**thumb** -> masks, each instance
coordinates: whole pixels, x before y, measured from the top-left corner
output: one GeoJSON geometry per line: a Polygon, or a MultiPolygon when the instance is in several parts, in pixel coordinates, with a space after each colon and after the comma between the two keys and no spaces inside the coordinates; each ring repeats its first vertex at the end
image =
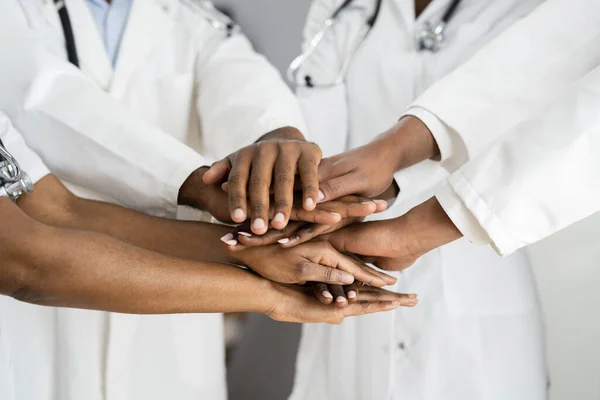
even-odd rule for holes
{"type": "Polygon", "coordinates": [[[364,188],[362,186],[360,180],[352,171],[339,177],[324,181],[319,186],[319,203],[334,200],[347,195],[350,195],[362,192],[364,188]]]}
{"type": "Polygon", "coordinates": [[[210,168],[203,176],[203,183],[210,185],[216,185],[221,183],[226,180],[227,177],[230,170],[230,161],[226,158],[214,163],[210,168]]]}
{"type": "Polygon", "coordinates": [[[328,239],[329,241],[338,251],[343,252],[369,256],[375,255],[368,250],[369,244],[373,238],[370,238],[370,228],[369,223],[362,223],[360,224],[352,225],[348,227],[329,234],[328,239]]]}

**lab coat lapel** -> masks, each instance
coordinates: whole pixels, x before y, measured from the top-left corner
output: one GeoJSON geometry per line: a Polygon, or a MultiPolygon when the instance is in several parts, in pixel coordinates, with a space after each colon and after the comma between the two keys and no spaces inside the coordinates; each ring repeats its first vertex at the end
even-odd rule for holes
{"type": "Polygon", "coordinates": [[[60,20],[55,3],[52,1],[44,1],[42,8],[42,13],[44,17],[48,22],[51,26],[55,28],[57,32],[64,36],[62,29],[62,26],[60,20]]]}
{"type": "Polygon", "coordinates": [[[104,90],[108,89],[112,79],[113,74],[111,62],[107,54],[102,40],[96,24],[84,0],[64,0],[68,9],[73,28],[80,66],[81,70],[104,90]]]}
{"type": "Polygon", "coordinates": [[[175,5],[172,0],[141,0],[133,2],[129,17],[120,47],[115,69],[115,76],[109,92],[116,98],[121,98],[130,78],[135,72],[138,66],[144,62],[147,56],[154,46],[157,40],[167,31],[164,26],[171,23],[171,13],[174,12],[175,5]]]}

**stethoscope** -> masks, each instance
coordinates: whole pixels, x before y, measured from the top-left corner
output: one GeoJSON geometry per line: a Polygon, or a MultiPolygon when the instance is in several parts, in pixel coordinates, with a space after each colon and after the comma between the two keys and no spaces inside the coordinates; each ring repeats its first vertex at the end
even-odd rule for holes
{"type": "Polygon", "coordinates": [[[33,185],[28,175],[22,170],[14,157],[6,149],[0,139],[0,197],[9,197],[14,203],[22,194],[33,192],[33,185]]]}
{"type": "MultiPolygon", "coordinates": [[[[294,59],[288,68],[287,77],[290,82],[296,86],[313,87],[332,87],[342,84],[352,61],[358,49],[374,26],[381,11],[382,0],[376,0],[374,11],[366,20],[357,37],[343,61],[335,78],[328,82],[315,82],[309,74],[301,76],[300,72],[302,68],[317,49],[323,40],[335,27],[339,22],[341,13],[345,10],[350,10],[354,0],[345,0],[325,21],[322,29],[311,40],[306,51],[294,59]]],[[[462,0],[452,0],[438,24],[425,23],[416,38],[419,51],[437,52],[443,45],[446,37],[445,33],[448,24],[462,0]]]]}
{"type": "MultiPolygon", "coordinates": [[[[240,27],[228,17],[217,10],[214,6],[211,1],[190,2],[189,0],[180,0],[188,3],[193,7],[203,13],[204,17],[215,30],[223,32],[227,38],[234,35],[240,31],[240,27]]],[[[57,10],[62,27],[65,40],[65,45],[69,62],[79,68],[79,60],[73,31],[70,17],[64,0],[54,0],[55,6],[57,10]]]]}

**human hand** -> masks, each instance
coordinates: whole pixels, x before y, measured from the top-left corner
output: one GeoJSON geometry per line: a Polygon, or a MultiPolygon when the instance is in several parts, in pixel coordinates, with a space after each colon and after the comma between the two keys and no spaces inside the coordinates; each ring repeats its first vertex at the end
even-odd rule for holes
{"type": "Polygon", "coordinates": [[[279,283],[290,284],[304,284],[309,281],[345,285],[353,283],[355,279],[365,282],[373,286],[378,287],[394,284],[397,279],[372,268],[360,261],[340,253],[328,241],[314,241],[289,249],[283,249],[276,245],[257,247],[251,247],[232,253],[232,257],[238,264],[246,265],[265,278],[279,283]]]}
{"type": "Polygon", "coordinates": [[[326,201],[350,194],[355,194],[368,197],[376,197],[388,189],[392,185],[394,172],[439,154],[439,149],[430,131],[419,119],[409,116],[403,118],[393,127],[366,145],[344,153],[324,159],[319,166],[319,201],[326,201]]]}
{"type": "Polygon", "coordinates": [[[389,311],[393,310],[400,306],[414,306],[415,302],[413,295],[397,294],[389,294],[378,296],[366,291],[359,293],[356,301],[344,308],[340,308],[321,303],[312,293],[313,289],[307,286],[301,286],[285,285],[272,283],[278,293],[273,301],[272,306],[265,314],[275,320],[287,322],[308,323],[321,323],[340,324],[347,317],[389,311]]]}
{"type": "Polygon", "coordinates": [[[218,220],[224,222],[232,222],[230,215],[229,208],[227,204],[228,200],[227,193],[223,192],[220,187],[212,185],[204,184],[203,177],[209,169],[208,167],[201,167],[194,171],[186,180],[179,191],[178,204],[192,207],[200,210],[207,211],[211,214],[218,220]]]}
{"type": "Polygon", "coordinates": [[[353,225],[328,235],[327,239],[339,251],[360,255],[365,262],[371,263],[384,270],[393,271],[401,271],[411,266],[417,259],[431,250],[455,240],[463,236],[454,225],[435,198],[431,198],[424,203],[412,209],[407,213],[397,219],[370,222],[353,225]]]}
{"type": "MultiPolygon", "coordinates": [[[[393,301],[397,298],[398,294],[387,290],[366,285],[362,282],[356,281],[349,285],[337,285],[313,282],[311,285],[316,296],[323,304],[329,305],[334,303],[336,307],[341,308],[347,307],[350,304],[356,303],[360,299],[371,301],[393,301]]],[[[403,294],[402,296],[406,301],[405,306],[415,306],[418,302],[416,294],[403,294]]]]}
{"type": "Polygon", "coordinates": [[[351,224],[359,222],[365,217],[373,213],[384,212],[388,204],[382,200],[372,200],[356,196],[345,196],[337,200],[319,204],[315,210],[308,212],[302,209],[294,209],[291,218],[304,220],[302,221],[291,221],[284,229],[271,229],[263,235],[257,236],[251,234],[248,222],[237,227],[228,235],[224,236],[222,240],[231,245],[232,251],[238,251],[250,247],[261,246],[279,243],[285,248],[293,247],[311,240],[319,236],[333,232],[351,224]],[[333,223],[315,223],[303,221],[318,221],[310,216],[318,210],[325,211],[340,215],[340,221],[333,223]]]}
{"type": "Polygon", "coordinates": [[[231,219],[238,223],[244,222],[250,213],[253,233],[262,234],[268,230],[268,214],[270,207],[270,189],[273,185],[274,201],[274,215],[272,225],[280,230],[288,224],[294,200],[294,186],[297,173],[302,184],[302,207],[307,211],[312,211],[316,206],[318,199],[318,168],[322,155],[320,148],[315,144],[296,139],[281,140],[281,136],[268,136],[273,138],[262,140],[244,148],[215,163],[204,176],[204,183],[214,185],[220,185],[228,175],[229,204],[231,219]]]}

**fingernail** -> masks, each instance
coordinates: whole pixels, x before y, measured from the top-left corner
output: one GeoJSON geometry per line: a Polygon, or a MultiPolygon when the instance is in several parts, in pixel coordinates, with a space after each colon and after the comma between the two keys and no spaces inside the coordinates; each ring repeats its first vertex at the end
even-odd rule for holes
{"type": "Polygon", "coordinates": [[[235,219],[242,220],[246,218],[245,212],[240,208],[234,210],[233,216],[235,219]]]}
{"type": "Polygon", "coordinates": [[[388,309],[394,309],[399,307],[400,305],[400,303],[396,301],[394,301],[388,306],[385,307],[388,309]]]}
{"type": "Polygon", "coordinates": [[[342,296],[338,296],[336,299],[336,300],[337,303],[341,303],[346,302],[346,298],[342,296]]]}
{"type": "Polygon", "coordinates": [[[320,190],[318,192],[318,202],[324,201],[325,197],[324,193],[320,190]]]}
{"type": "Polygon", "coordinates": [[[333,298],[332,294],[328,291],[323,291],[322,294],[322,296],[329,299],[333,299],[333,298]]]}
{"type": "Polygon", "coordinates": [[[373,204],[373,201],[363,201],[365,202],[362,202],[360,203],[364,205],[373,204]]]}
{"type": "Polygon", "coordinates": [[[347,297],[352,299],[356,297],[356,292],[354,291],[349,291],[347,295],[349,296],[347,297]]]}
{"type": "Polygon", "coordinates": [[[339,214],[341,213],[331,212],[329,213],[335,217],[339,217],[341,220],[341,214],[339,214]]]}
{"type": "Polygon", "coordinates": [[[262,218],[258,218],[253,221],[252,226],[255,229],[260,230],[265,228],[265,222],[262,218]]]}
{"type": "Polygon", "coordinates": [[[384,204],[387,202],[384,200],[378,199],[374,199],[376,200],[373,200],[376,204],[381,205],[379,204],[384,204]]]}
{"type": "Polygon", "coordinates": [[[288,238],[285,238],[278,240],[279,245],[280,244],[284,244],[289,243],[290,239],[288,238]]]}
{"type": "Polygon", "coordinates": [[[277,213],[273,219],[272,221],[275,222],[283,222],[285,221],[285,217],[283,213],[277,213]]]}
{"type": "Polygon", "coordinates": [[[353,283],[355,279],[353,275],[350,274],[343,271],[341,271],[340,274],[340,279],[343,285],[344,283],[345,285],[353,283]]]}
{"type": "Polygon", "coordinates": [[[224,235],[220,240],[226,243],[230,240],[233,239],[234,235],[231,233],[227,233],[229,234],[224,235]]]}
{"type": "Polygon", "coordinates": [[[313,208],[315,205],[314,200],[310,197],[305,200],[305,206],[308,208],[313,208]]]}
{"type": "Polygon", "coordinates": [[[252,237],[252,234],[245,232],[238,232],[238,234],[246,237],[252,237]]]}
{"type": "Polygon", "coordinates": [[[233,240],[229,240],[225,242],[226,244],[230,246],[234,246],[238,244],[238,241],[234,239],[233,240]]]}

